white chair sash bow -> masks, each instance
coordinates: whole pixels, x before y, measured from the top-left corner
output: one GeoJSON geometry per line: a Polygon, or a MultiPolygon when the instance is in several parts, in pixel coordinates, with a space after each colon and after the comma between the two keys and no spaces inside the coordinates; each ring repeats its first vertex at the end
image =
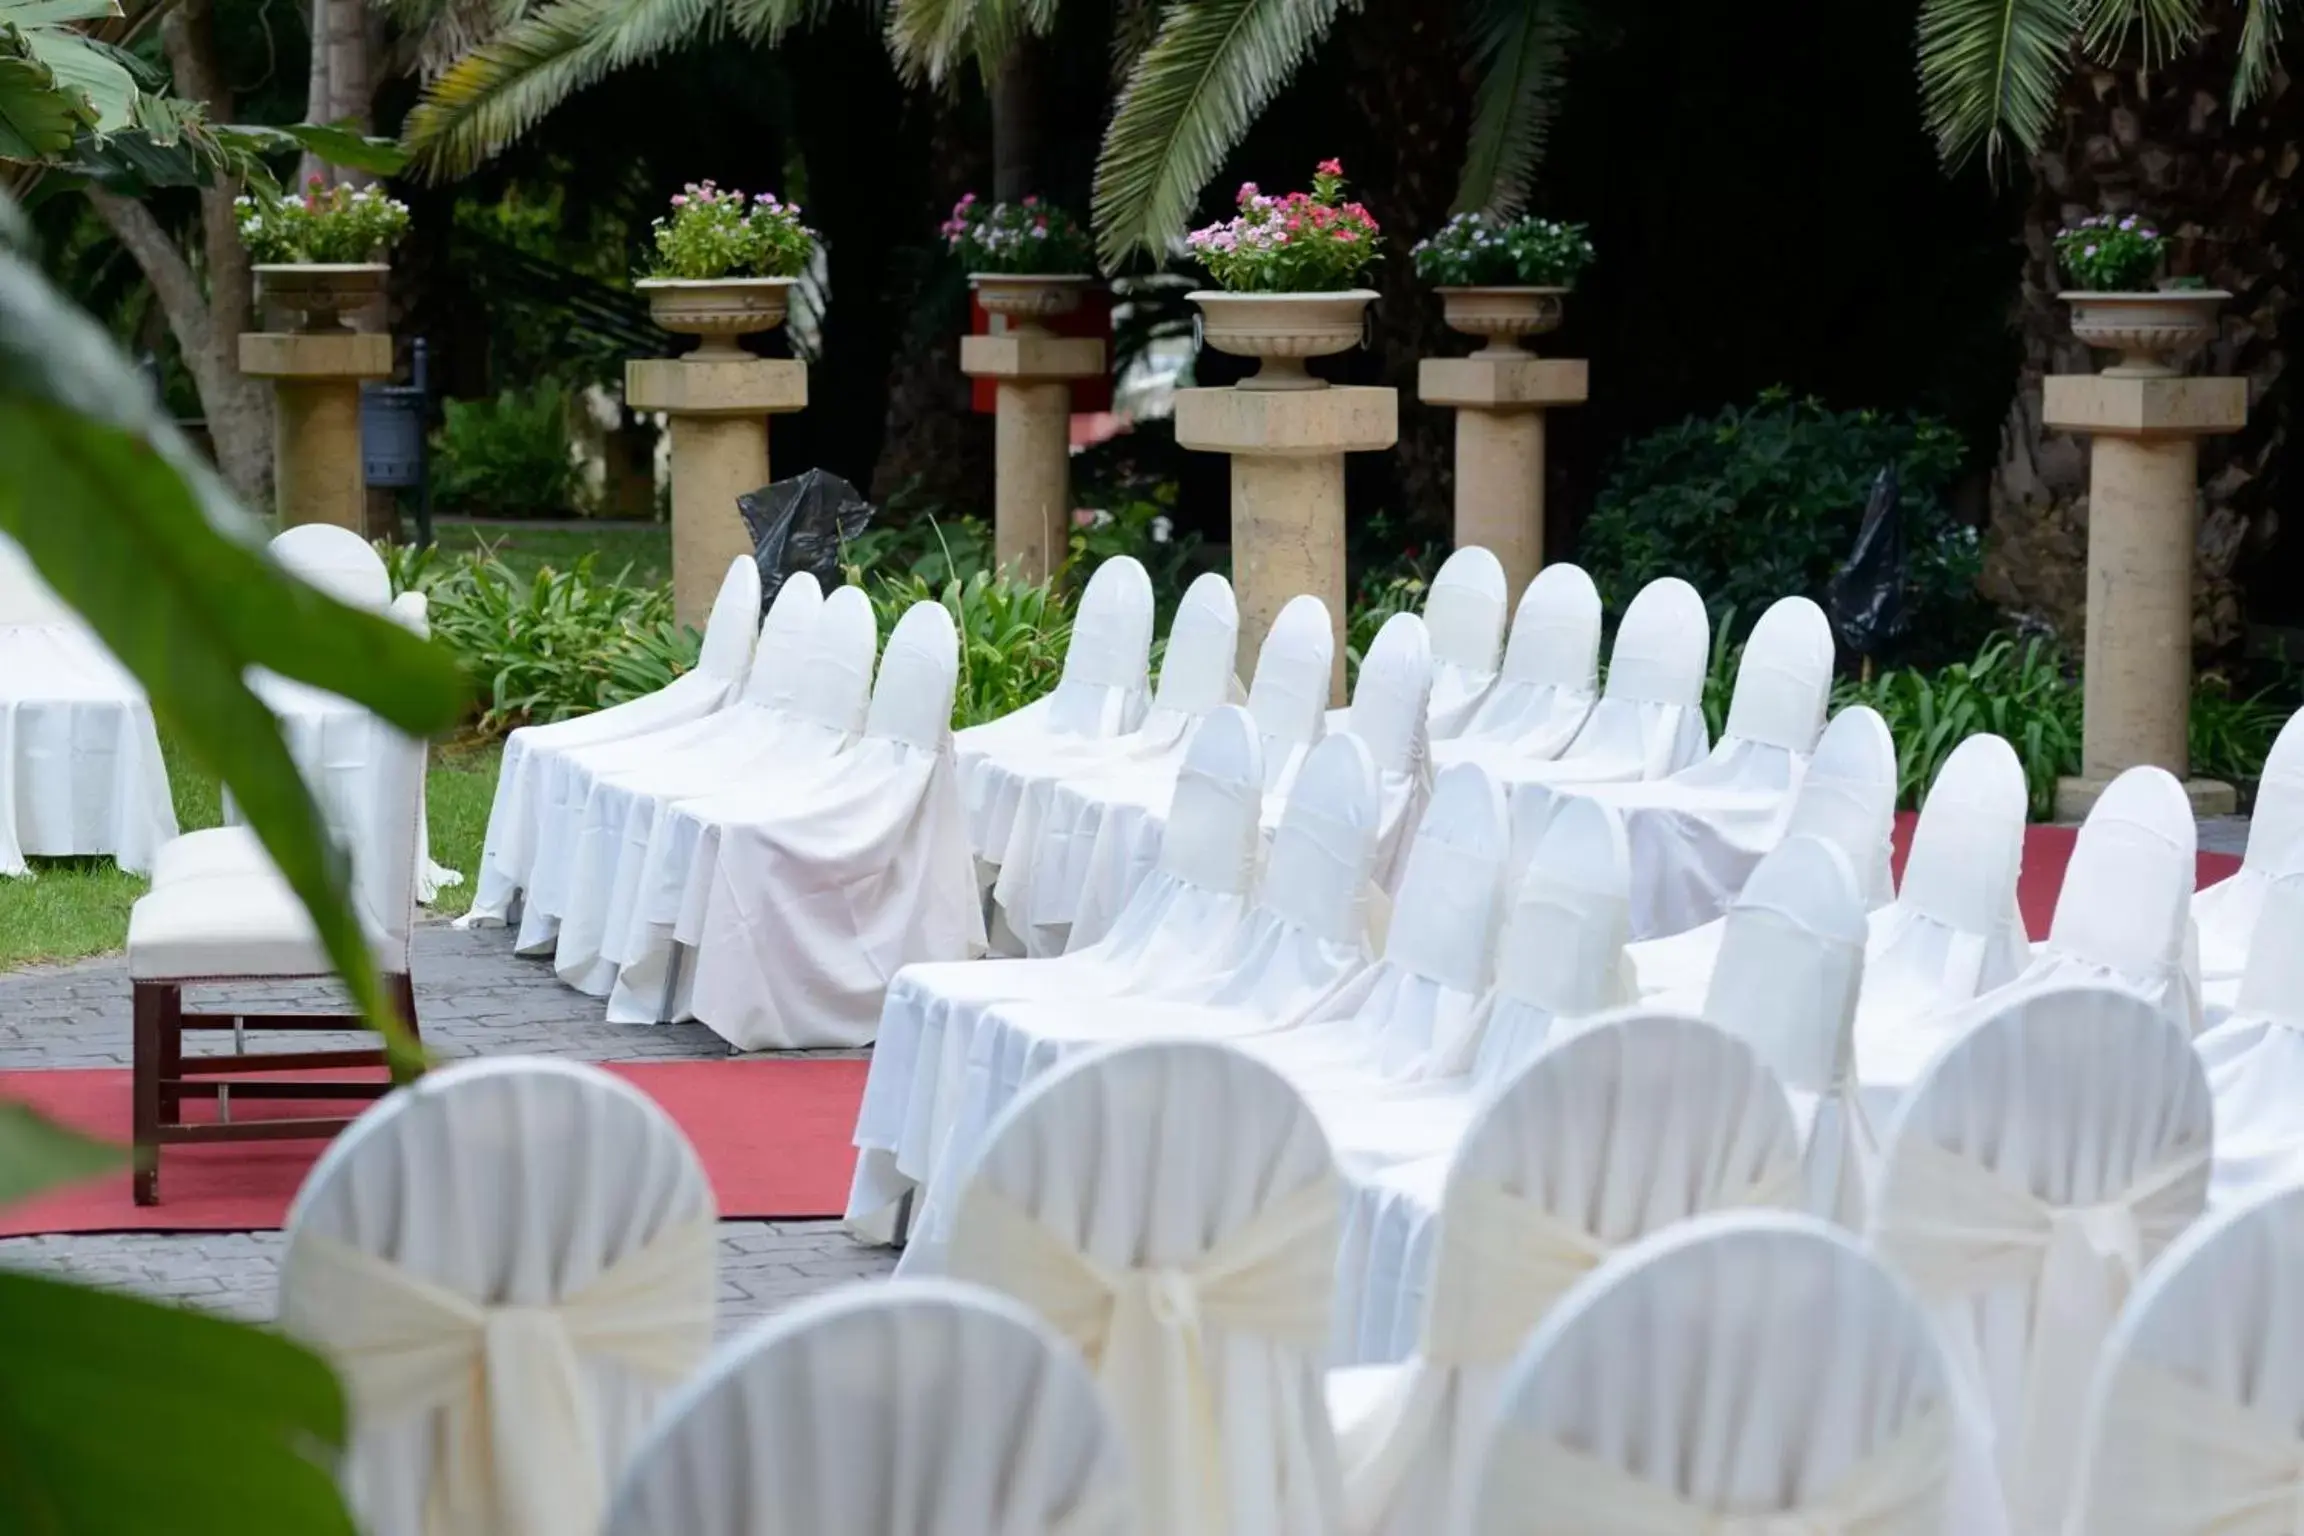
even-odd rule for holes
{"type": "MultiPolygon", "coordinates": [[[[2107,1396],[2101,1443],[2121,1450],[2092,1469],[2085,1512],[2088,1536],[2291,1536],[2304,1532],[2304,1442],[2293,1425],[2153,1365],[2132,1360],[2121,1367],[2107,1396]]],[[[2078,1534],[2082,1511],[2075,1507],[2071,1529],[2078,1534]]]]}
{"type": "Polygon", "coordinates": [[[387,1424],[436,1410],[444,1416],[433,1482],[424,1499],[427,1536],[560,1536],[599,1529],[614,1468],[604,1466],[580,1361],[596,1357],[668,1386],[686,1376],[711,1346],[715,1295],[715,1224],[697,1219],[671,1226],[609,1267],[579,1292],[550,1305],[487,1306],[341,1241],[307,1233],[295,1239],[288,1262],[306,1272],[282,1294],[306,1301],[284,1320],[290,1331],[322,1348],[345,1381],[355,1422],[387,1424]]]}

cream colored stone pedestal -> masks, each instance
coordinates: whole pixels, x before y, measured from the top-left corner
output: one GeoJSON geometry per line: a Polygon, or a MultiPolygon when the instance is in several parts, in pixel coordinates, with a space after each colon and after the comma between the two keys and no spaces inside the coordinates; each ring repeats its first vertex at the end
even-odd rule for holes
{"type": "Polygon", "coordinates": [[[1068,546],[1071,379],[1098,376],[1106,369],[1105,346],[1099,338],[1064,338],[1033,329],[1018,328],[1002,334],[963,337],[960,364],[965,375],[996,379],[996,436],[995,559],[1023,581],[1043,581],[1063,559],[1068,546]]]}
{"type": "MultiPolygon", "coordinates": [[[[2091,434],[2091,448],[2082,773],[2059,781],[2055,810],[2060,821],[2083,817],[2110,780],[2129,767],[2150,762],[2188,779],[2188,720],[2192,673],[2192,565],[2196,531],[2198,437],[2236,431],[2246,423],[2247,386],[2241,378],[2078,375],[2045,378],[2043,422],[2049,427],[2091,434]]],[[[2237,800],[2231,785],[2191,779],[2186,787],[2199,814],[2230,814],[2237,800]]]]}
{"type": "Polygon", "coordinates": [[[754,549],[736,506],[737,498],[770,482],[768,415],[802,410],[807,402],[807,369],[799,361],[761,359],[730,352],[670,359],[638,359],[627,362],[626,401],[635,411],[665,412],[670,420],[671,530],[675,619],[701,630],[731,560],[754,549]]]}
{"type": "Polygon", "coordinates": [[[1232,578],[1240,612],[1239,671],[1250,678],[1263,640],[1280,608],[1295,595],[1310,593],[1327,604],[1336,636],[1330,702],[1345,703],[1343,676],[1347,601],[1345,535],[1344,453],[1388,449],[1397,441],[1398,391],[1384,387],[1337,387],[1292,390],[1197,388],[1176,393],[1175,437],[1182,448],[1231,454],[1232,578]]]}
{"type": "Polygon", "coordinates": [[[329,523],[359,533],[366,531],[366,506],[360,426],[360,382],[391,376],[393,344],[388,334],[334,330],[319,332],[254,332],[239,336],[239,364],[242,373],[275,381],[275,498],[281,528],[310,523],[329,523]]]}
{"type": "Polygon", "coordinates": [[[1424,403],[1452,407],[1457,411],[1454,539],[1456,547],[1484,546],[1498,557],[1515,601],[1543,564],[1545,413],[1550,406],[1580,404],[1588,398],[1588,362],[1499,352],[1462,358],[1425,358],[1419,367],[1419,394],[1424,403]]]}

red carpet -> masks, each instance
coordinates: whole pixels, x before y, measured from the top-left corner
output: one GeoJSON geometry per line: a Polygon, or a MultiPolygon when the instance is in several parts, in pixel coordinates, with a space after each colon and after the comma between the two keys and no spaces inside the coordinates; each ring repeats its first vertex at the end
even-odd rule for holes
{"type": "MultiPolygon", "coordinates": [[[[705,1061],[608,1065],[659,1102],[697,1146],[724,1218],[836,1217],[844,1207],[855,1158],[850,1140],[868,1063],[846,1060],[705,1061]]],[[[164,1153],[161,1205],[144,1209],[132,1205],[127,1173],[112,1175],[0,1210],[0,1236],[71,1232],[268,1230],[279,1228],[301,1180],[326,1143],[316,1140],[170,1146],[164,1153]]],[[[0,1099],[18,1099],[84,1131],[124,1144],[131,1134],[131,1074],[119,1069],[0,1072],[0,1099]]],[[[343,1107],[273,1100],[235,1106],[241,1117],[337,1112],[343,1107]]]]}
{"type": "MultiPolygon", "coordinates": [[[[2036,941],[2046,937],[2072,850],[2077,827],[2036,825],[2027,828],[2017,899],[2030,935],[2036,941]]],[[[2204,886],[2226,878],[2237,870],[2241,861],[2233,855],[2203,852],[2197,856],[2196,886],[2204,886]]],[[[1894,829],[1894,863],[1899,879],[1916,819],[1914,812],[1898,814],[1894,829]]]]}

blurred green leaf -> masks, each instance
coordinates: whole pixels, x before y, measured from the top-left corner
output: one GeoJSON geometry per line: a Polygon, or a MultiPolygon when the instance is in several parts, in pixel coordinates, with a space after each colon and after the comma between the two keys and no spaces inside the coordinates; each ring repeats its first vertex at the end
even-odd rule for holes
{"type": "Polygon", "coordinates": [[[126,1150],[95,1140],[54,1122],[25,1104],[0,1102],[0,1205],[10,1204],[56,1186],[76,1182],[117,1168],[126,1161],[126,1150]]]}

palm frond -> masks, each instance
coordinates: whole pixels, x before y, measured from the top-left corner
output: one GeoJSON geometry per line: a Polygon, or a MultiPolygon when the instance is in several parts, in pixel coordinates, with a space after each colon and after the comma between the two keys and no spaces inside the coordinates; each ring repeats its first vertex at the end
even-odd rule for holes
{"type": "Polygon", "coordinates": [[[1582,0],[1482,0],[1472,18],[1473,53],[1481,73],[1455,211],[1514,215],[1524,207],[1559,104],[1567,50],[1578,33],[1583,14],[1582,0]]]}
{"type": "Polygon", "coordinates": [[[2108,63],[2116,61],[2127,49],[2131,36],[2141,38],[2141,65],[2147,70],[2168,59],[2198,36],[2201,30],[2200,0],[2080,0],[2080,21],[2086,48],[2098,59],[2108,63]]]}
{"type": "Polygon", "coordinates": [[[458,62],[430,84],[406,123],[404,138],[414,166],[433,180],[465,175],[519,137],[567,98],[609,74],[709,34],[719,21],[718,0],[559,0],[525,17],[458,62]]]}
{"type": "Polygon", "coordinates": [[[966,56],[971,25],[981,0],[894,0],[887,24],[887,39],[892,57],[906,81],[928,80],[940,84],[957,62],[966,56]]]}
{"type": "Polygon", "coordinates": [[[729,26],[740,36],[751,42],[772,46],[794,27],[817,18],[831,8],[825,0],[729,0],[728,16],[729,26]]]}
{"type": "Polygon", "coordinates": [[[1341,0],[1180,0],[1168,12],[1156,38],[1132,70],[1100,151],[1092,203],[1100,256],[1110,266],[1137,247],[1157,252],[1182,229],[1202,188],[1260,112],[1329,29],[1341,0]]]}
{"type": "Polygon", "coordinates": [[[2232,109],[2235,114],[2262,96],[2269,86],[2274,56],[2280,44],[2285,18],[2283,12],[2290,0],[2244,0],[2244,13],[2232,97],[2232,109]]]}
{"type": "Polygon", "coordinates": [[[1947,168],[1958,168],[1982,148],[1988,165],[1996,168],[2011,138],[2025,153],[2037,149],[2053,112],[2057,91],[2069,69],[2078,20],[2071,0],[1924,0],[1916,34],[1925,121],[1937,142],[1940,159],[1947,168]]]}
{"type": "Polygon", "coordinates": [[[1115,0],[1110,42],[1111,84],[1115,91],[1123,87],[1137,61],[1150,46],[1157,34],[1161,12],[1159,0],[1115,0]]]}

